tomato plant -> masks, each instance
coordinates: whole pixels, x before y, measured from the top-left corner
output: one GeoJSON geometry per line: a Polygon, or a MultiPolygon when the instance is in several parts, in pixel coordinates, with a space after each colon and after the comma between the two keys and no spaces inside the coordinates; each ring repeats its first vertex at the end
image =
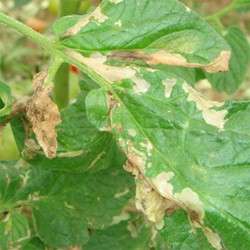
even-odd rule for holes
{"type": "Polygon", "coordinates": [[[34,76],[32,95],[16,100],[7,84],[0,81],[0,116],[1,128],[10,123],[20,155],[19,161],[0,161],[0,249],[38,249],[133,250],[140,249],[207,250],[211,249],[246,250],[250,248],[250,106],[249,100],[219,102],[207,99],[194,87],[198,79],[207,79],[216,90],[232,93],[236,91],[244,79],[249,63],[249,44],[245,35],[238,27],[223,27],[221,19],[231,11],[237,11],[250,5],[248,0],[235,0],[223,9],[206,18],[201,17],[178,0],[104,0],[92,11],[84,15],[73,15],[79,7],[81,1],[60,1],[70,5],[53,24],[53,37],[40,34],[6,14],[0,12],[0,22],[24,35],[43,49],[50,58],[48,68],[34,76]],[[70,102],[67,83],[69,68],[79,75],[81,91],[77,99],[70,102]]]}

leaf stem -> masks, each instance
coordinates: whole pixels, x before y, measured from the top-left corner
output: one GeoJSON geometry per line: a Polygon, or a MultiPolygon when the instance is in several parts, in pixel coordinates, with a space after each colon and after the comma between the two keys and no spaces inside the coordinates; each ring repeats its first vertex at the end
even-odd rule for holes
{"type": "Polygon", "coordinates": [[[56,48],[56,43],[54,43],[43,35],[33,30],[24,24],[5,14],[1,12],[0,13],[0,23],[6,24],[9,27],[13,28],[13,29],[27,37],[40,46],[48,51],[54,56],[60,58],[64,61],[70,64],[72,64],[78,67],[83,73],[87,74],[90,78],[98,83],[100,87],[102,87],[107,90],[112,90],[111,85],[111,83],[98,74],[92,69],[78,60],[74,58],[67,53],[61,50],[57,47],[56,48]]]}
{"type": "MultiPolygon", "coordinates": [[[[70,99],[70,93],[69,95],[70,89],[69,79],[70,77],[70,66],[66,63],[62,63],[64,64],[61,64],[56,73],[54,79],[54,83],[53,96],[56,104],[58,105],[59,109],[65,108],[69,103],[70,99]]],[[[81,0],[70,0],[72,1],[66,0],[60,0],[60,17],[77,13],[78,10],[80,5],[81,0]]]]}
{"type": "Polygon", "coordinates": [[[63,63],[63,62],[62,58],[61,58],[57,56],[53,55],[51,59],[51,61],[49,65],[48,71],[48,75],[45,81],[45,85],[50,86],[53,81],[58,70],[63,63]]]}
{"type": "Polygon", "coordinates": [[[35,31],[31,28],[13,18],[1,12],[0,13],[0,23],[2,23],[8,26],[9,27],[14,29],[20,33],[27,37],[40,46],[45,49],[49,52],[53,51],[54,45],[54,44],[51,40],[46,37],[35,31]]]}
{"type": "Polygon", "coordinates": [[[66,62],[70,64],[74,65],[79,68],[79,70],[87,75],[101,87],[107,90],[113,91],[111,85],[112,83],[102,77],[102,76],[95,72],[95,70],[94,70],[78,60],[69,55],[69,54],[59,50],[58,49],[56,53],[66,62]]]}

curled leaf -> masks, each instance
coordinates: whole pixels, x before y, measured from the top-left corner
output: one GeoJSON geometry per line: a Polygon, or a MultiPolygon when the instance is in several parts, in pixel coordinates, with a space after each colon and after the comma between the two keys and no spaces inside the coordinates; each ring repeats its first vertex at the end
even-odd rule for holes
{"type": "Polygon", "coordinates": [[[42,148],[45,154],[49,158],[53,158],[56,156],[57,146],[57,138],[56,127],[61,121],[59,111],[56,105],[51,99],[49,95],[50,93],[50,88],[43,85],[44,81],[47,76],[47,72],[41,72],[34,77],[33,84],[34,92],[32,97],[28,103],[26,109],[27,113],[27,117],[31,124],[34,132],[36,136],[38,142],[42,148]]]}

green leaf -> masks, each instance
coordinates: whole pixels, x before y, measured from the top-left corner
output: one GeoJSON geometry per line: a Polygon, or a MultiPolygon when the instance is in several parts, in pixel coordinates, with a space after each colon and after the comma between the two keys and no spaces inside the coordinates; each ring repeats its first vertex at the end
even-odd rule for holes
{"type": "Polygon", "coordinates": [[[160,1],[146,0],[137,1],[131,0],[114,1],[106,0],[99,5],[94,12],[84,16],[73,16],[60,19],[54,24],[54,33],[63,38],[60,45],[89,53],[95,51],[112,52],[108,56],[121,56],[125,57],[127,52],[133,52],[132,58],[144,61],[150,64],[166,64],[193,67],[201,67],[210,72],[227,71],[228,62],[230,55],[230,49],[222,37],[197,15],[181,3],[175,0],[160,1]],[[119,52],[124,52],[125,56],[119,52]]]}
{"type": "Polygon", "coordinates": [[[76,173],[88,171],[95,171],[112,166],[118,166],[124,163],[125,159],[124,155],[117,146],[116,142],[111,134],[106,132],[100,132],[88,121],[85,109],[85,96],[81,95],[76,102],[63,111],[61,115],[62,119],[62,123],[57,127],[58,137],[58,152],[56,158],[51,160],[40,154],[39,154],[34,158],[28,161],[33,165],[42,166],[48,169],[53,169],[70,172],[76,172],[76,173]]]}
{"type": "Polygon", "coordinates": [[[3,116],[8,115],[10,113],[11,109],[12,99],[11,95],[11,91],[9,87],[9,86],[2,82],[0,82],[0,117],[3,116]]]}
{"type": "MultiPolygon", "coordinates": [[[[1,200],[0,212],[7,212],[11,209],[24,208],[28,210],[33,219],[31,223],[31,228],[35,230],[34,234],[39,236],[45,244],[54,247],[67,247],[84,244],[88,239],[88,229],[101,229],[107,227],[123,218],[123,209],[131,198],[133,194],[134,182],[132,178],[124,171],[122,167],[125,161],[125,157],[118,148],[112,135],[108,133],[100,132],[89,123],[86,118],[85,107],[85,95],[82,95],[76,102],[63,111],[63,121],[58,129],[59,147],[58,158],[51,160],[47,159],[38,152],[35,158],[29,160],[30,165],[22,161],[17,163],[3,163],[0,173],[0,202],[1,200]],[[77,138],[71,137],[73,134],[77,138]]],[[[33,232],[31,237],[34,237],[33,232]]]]}
{"type": "Polygon", "coordinates": [[[27,218],[25,216],[18,212],[12,212],[14,213],[7,214],[5,218],[1,221],[0,222],[0,248],[4,250],[12,249],[16,249],[21,246],[24,242],[30,239],[31,235],[27,218]]]}
{"type": "Polygon", "coordinates": [[[198,80],[197,79],[197,72],[195,72],[201,69],[196,69],[181,67],[168,66],[164,65],[159,65],[161,66],[155,67],[155,69],[160,69],[158,70],[164,71],[164,72],[184,80],[189,84],[193,86],[194,85],[195,85],[198,80]]]}
{"type": "Polygon", "coordinates": [[[248,0],[235,0],[235,8],[240,10],[247,11],[245,10],[249,11],[250,5],[250,1],[248,0]]]}
{"type": "Polygon", "coordinates": [[[88,239],[87,225],[83,216],[77,211],[73,208],[67,206],[65,201],[65,203],[50,199],[44,201],[38,201],[35,206],[33,210],[33,214],[35,218],[35,222],[38,232],[39,236],[44,242],[50,246],[55,247],[63,247],[84,244],[88,239]]]}
{"type": "Polygon", "coordinates": [[[6,206],[4,205],[7,204],[11,204],[15,198],[16,191],[22,186],[22,179],[21,175],[22,173],[17,167],[17,166],[16,162],[7,161],[5,162],[0,162],[0,211],[5,211],[6,206]]]}
{"type": "Polygon", "coordinates": [[[97,129],[88,121],[85,109],[85,96],[81,94],[74,104],[63,110],[61,114],[62,122],[57,128],[58,136],[58,151],[60,152],[75,151],[84,150],[88,149],[89,145],[93,144],[95,140],[98,140],[103,134],[99,133],[97,129]]]}
{"type": "Polygon", "coordinates": [[[58,247],[83,244],[87,241],[88,237],[86,232],[87,228],[104,228],[112,224],[121,213],[123,208],[131,197],[133,186],[133,182],[131,178],[125,174],[122,168],[114,168],[100,171],[96,174],[80,174],[76,175],[48,172],[44,174],[44,170],[35,171],[30,178],[31,182],[26,188],[35,195],[37,201],[34,201],[34,217],[37,230],[39,235],[47,245],[58,247]],[[41,185],[47,185],[41,189],[41,185]],[[39,181],[39,171],[41,178],[39,181]]]}
{"type": "Polygon", "coordinates": [[[196,230],[192,228],[188,219],[184,211],[178,211],[170,216],[165,218],[166,227],[160,231],[160,233],[157,238],[157,250],[169,249],[174,250],[200,250],[202,249],[207,250],[211,250],[215,249],[209,244],[201,229],[196,229],[196,230]]]}
{"type": "Polygon", "coordinates": [[[230,94],[236,91],[242,83],[244,81],[248,68],[250,57],[250,50],[249,43],[245,35],[239,28],[235,27],[230,27],[227,32],[225,38],[231,47],[232,55],[231,60],[229,66],[229,71],[224,73],[208,74],[207,72],[206,75],[207,79],[209,80],[213,87],[220,91],[224,91],[230,94]]]}
{"type": "MultiPolygon", "coordinates": [[[[166,198],[171,200],[186,211],[193,225],[202,229],[210,243],[214,245],[224,246],[228,249],[246,249],[250,243],[249,198],[250,192],[249,145],[250,137],[249,130],[250,104],[241,105],[234,104],[232,110],[232,105],[208,101],[181,79],[176,78],[163,71],[153,71],[143,68],[137,70],[136,79],[122,81],[111,86],[114,94],[119,105],[115,105],[111,113],[112,127],[119,143],[128,157],[130,163],[146,178],[146,182],[151,184],[160,195],[159,200],[166,198]],[[238,245],[239,240],[243,243],[238,245]]],[[[161,221],[156,220],[158,225],[161,221]]]]}
{"type": "Polygon", "coordinates": [[[39,238],[34,238],[32,239],[25,244],[22,248],[22,250],[44,250],[45,248],[44,244],[43,244],[39,238]]]}
{"type": "Polygon", "coordinates": [[[97,90],[93,90],[87,95],[86,100],[86,109],[88,120],[96,127],[100,130],[102,131],[109,130],[110,125],[109,122],[108,117],[109,113],[108,100],[108,96],[106,95],[106,91],[102,89],[95,89],[97,90]]]}
{"type": "MultiPolygon", "coordinates": [[[[88,249],[162,249],[211,249],[244,250],[250,247],[250,218],[249,214],[250,200],[250,133],[250,102],[240,102],[220,103],[208,101],[190,86],[199,78],[193,69],[172,68],[162,64],[201,68],[208,72],[222,71],[227,69],[230,52],[229,46],[208,24],[179,2],[174,0],[159,1],[147,0],[136,1],[128,0],[104,0],[94,12],[85,16],[66,17],[57,22],[54,29],[59,37],[58,47],[69,49],[57,53],[88,73],[103,89],[96,89],[96,83],[89,81],[88,77],[84,78],[85,85],[78,100],[62,112],[62,122],[58,128],[58,156],[52,160],[46,159],[39,149],[25,161],[0,165],[0,248],[6,249],[19,248],[30,245],[31,249],[82,247],[88,249]],[[138,223],[133,220],[137,215],[127,214],[130,210],[134,211],[133,200],[137,210],[144,213],[146,219],[138,223]],[[136,177],[136,191],[134,200],[134,180],[124,171],[123,167],[136,177]],[[112,130],[108,132],[97,131],[104,128],[112,130]],[[82,51],[84,56],[73,50],[82,51]]],[[[18,127],[14,123],[15,133],[20,149],[28,150],[25,129],[18,134],[18,127]]]]}
{"type": "MultiPolygon", "coordinates": [[[[0,164],[0,250],[18,249],[29,240],[32,236],[31,230],[29,224],[29,219],[26,215],[22,209],[22,206],[26,201],[18,199],[18,193],[22,188],[25,185],[27,176],[23,170],[24,166],[21,163],[8,161],[4,162],[2,161],[0,164]]],[[[29,210],[25,210],[26,212],[29,210]]]]}
{"type": "MultiPolygon", "coordinates": [[[[59,165],[59,161],[45,159],[41,162],[39,159],[31,161],[33,165],[27,174],[26,184],[15,196],[17,200],[22,200],[29,199],[33,205],[35,222],[38,233],[45,243],[52,246],[66,246],[82,244],[87,241],[86,228],[101,228],[109,226],[113,221],[115,217],[121,213],[123,208],[131,197],[131,191],[133,188],[133,180],[126,174],[122,168],[124,161],[124,157],[120,158],[118,151],[112,151],[112,145],[108,144],[110,154],[102,155],[90,144],[90,152],[81,156],[81,162],[70,156],[61,159],[61,163],[65,165],[64,169],[59,165]],[[79,170],[76,172],[71,170],[83,164],[88,169],[93,168],[98,161],[100,165],[99,171],[95,174],[81,174],[79,170]],[[51,171],[57,168],[57,171],[51,171]]],[[[99,139],[99,148],[103,151],[103,145],[99,139]]],[[[79,131],[88,134],[88,130],[84,129],[79,131]]],[[[66,145],[76,146],[75,141],[66,145]]],[[[87,149],[87,142],[83,144],[87,149]]]]}
{"type": "Polygon", "coordinates": [[[134,185],[132,178],[119,166],[114,166],[114,167],[99,171],[94,174],[65,174],[56,172],[46,171],[34,165],[34,169],[30,176],[30,183],[26,186],[26,190],[23,191],[22,196],[28,193],[39,194],[38,198],[49,199],[49,201],[56,201],[66,203],[61,208],[61,209],[65,206],[71,208],[82,216],[91,228],[104,228],[111,224],[114,216],[118,216],[131,197],[134,185]],[[43,183],[44,187],[40,187],[43,183]]]}
{"type": "MultiPolygon", "coordinates": [[[[107,227],[124,219],[123,208],[127,205],[133,194],[134,185],[133,180],[129,175],[124,172],[121,165],[106,168],[95,173],[73,174],[45,169],[36,165],[32,166],[19,165],[15,164],[12,169],[10,165],[4,165],[3,170],[1,185],[1,192],[5,196],[1,195],[0,220],[5,218],[5,213],[11,210],[21,209],[28,211],[29,217],[32,214],[34,225],[31,223],[32,227],[46,245],[57,247],[66,247],[84,244],[88,239],[88,228],[93,229],[102,229],[107,227]]],[[[7,239],[3,238],[1,245],[7,244],[7,239]]],[[[0,236],[4,236],[4,229],[1,230],[0,236]]],[[[13,234],[14,228],[10,228],[10,233],[13,234]]],[[[31,238],[33,234],[30,233],[31,238]]]]}
{"type": "Polygon", "coordinates": [[[149,244],[150,236],[149,231],[144,226],[140,226],[140,228],[134,228],[135,232],[129,231],[129,224],[126,222],[122,222],[121,224],[115,225],[104,230],[99,230],[95,232],[91,237],[89,241],[83,248],[87,250],[129,250],[144,250],[149,249],[149,244]]]}
{"type": "Polygon", "coordinates": [[[60,0],[60,16],[64,16],[69,15],[73,13],[76,13],[78,10],[80,6],[81,2],[81,0],[70,0],[72,1],[64,0],[60,0]]]}

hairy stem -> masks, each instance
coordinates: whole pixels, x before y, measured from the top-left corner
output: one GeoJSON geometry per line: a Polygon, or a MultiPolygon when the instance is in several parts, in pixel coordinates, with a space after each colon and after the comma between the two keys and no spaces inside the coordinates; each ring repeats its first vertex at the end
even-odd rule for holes
{"type": "Polygon", "coordinates": [[[69,64],[72,64],[78,67],[83,73],[87,74],[90,78],[98,83],[100,87],[102,87],[108,90],[112,91],[111,84],[112,83],[108,81],[98,74],[92,69],[78,60],[71,56],[70,53],[67,53],[63,51],[56,47],[56,44],[51,42],[49,39],[28,27],[24,24],[5,14],[0,12],[0,23],[6,24],[7,26],[16,30],[16,31],[29,38],[34,42],[41,46],[43,48],[47,50],[45,51],[50,51],[53,57],[54,56],[60,58],[65,62],[69,64]]]}
{"type": "Polygon", "coordinates": [[[49,65],[48,71],[48,75],[46,79],[45,80],[45,85],[50,86],[53,81],[57,73],[59,68],[60,68],[63,63],[63,61],[60,57],[53,55],[51,59],[51,61],[49,65]]]}
{"type": "Polygon", "coordinates": [[[52,42],[46,37],[35,31],[29,27],[18,21],[1,12],[0,13],[0,23],[7,25],[9,27],[14,29],[25,36],[32,40],[32,41],[48,51],[49,52],[53,52],[54,43],[52,42]]]}

